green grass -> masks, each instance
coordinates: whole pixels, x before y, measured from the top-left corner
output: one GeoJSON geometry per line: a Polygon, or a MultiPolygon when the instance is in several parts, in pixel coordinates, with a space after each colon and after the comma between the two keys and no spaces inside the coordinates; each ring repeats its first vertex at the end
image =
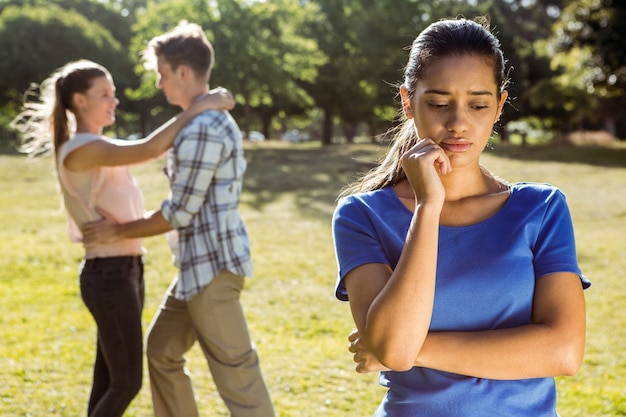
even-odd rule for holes
{"type": "MultiPolygon", "coordinates": [[[[247,282],[243,302],[265,375],[279,416],[370,416],[384,393],[375,376],[355,374],[345,338],[352,326],[348,305],[334,300],[333,292],[336,270],[329,222],[337,194],[347,182],[368,169],[387,148],[368,145],[319,147],[316,143],[296,145],[271,142],[247,145],[248,169],[241,208],[252,238],[255,276],[247,282]]],[[[0,155],[0,256],[2,313],[0,317],[0,410],[2,416],[84,416],[90,386],[95,337],[95,326],[80,297],[76,274],[83,250],[70,242],[65,232],[65,219],[60,207],[50,158],[32,161],[10,153],[0,155]]],[[[586,358],[576,377],[558,378],[560,414],[564,416],[626,416],[626,355],[622,354],[626,341],[626,290],[621,281],[626,267],[624,249],[626,238],[626,147],[606,148],[496,147],[484,155],[483,163],[496,174],[511,181],[527,180],[553,183],[565,191],[573,214],[581,267],[594,284],[586,293],[588,308],[588,333],[586,358]]],[[[164,237],[145,238],[147,288],[144,327],[148,324],[174,272],[164,237]]],[[[226,410],[216,392],[200,350],[194,346],[186,359],[196,387],[201,416],[227,416],[226,410]]],[[[159,161],[133,169],[144,192],[147,209],[157,208],[168,189],[159,161]]],[[[126,416],[152,416],[147,375],[142,390],[128,409],[126,416]]]]}

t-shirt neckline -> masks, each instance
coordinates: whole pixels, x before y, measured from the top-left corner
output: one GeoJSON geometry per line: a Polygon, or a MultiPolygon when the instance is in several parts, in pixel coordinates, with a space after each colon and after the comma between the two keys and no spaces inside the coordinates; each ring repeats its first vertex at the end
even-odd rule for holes
{"type": "MultiPolygon", "coordinates": [[[[509,195],[504,205],[495,213],[491,216],[479,222],[473,224],[462,226],[445,226],[439,225],[440,229],[456,230],[469,229],[487,224],[495,220],[508,210],[514,195],[518,190],[519,183],[511,183],[509,186],[509,195]]],[[[388,186],[386,192],[390,193],[393,197],[395,204],[400,206],[402,211],[409,216],[413,216],[413,212],[407,208],[405,204],[401,200],[396,193],[393,186],[388,186]]]]}

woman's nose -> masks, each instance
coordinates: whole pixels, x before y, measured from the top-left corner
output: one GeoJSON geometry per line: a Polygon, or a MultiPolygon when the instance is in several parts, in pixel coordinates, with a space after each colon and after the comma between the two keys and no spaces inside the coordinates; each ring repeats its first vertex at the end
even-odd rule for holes
{"type": "Polygon", "coordinates": [[[450,132],[465,132],[468,128],[468,118],[465,109],[460,106],[455,106],[449,114],[449,117],[446,123],[446,129],[450,132]]]}

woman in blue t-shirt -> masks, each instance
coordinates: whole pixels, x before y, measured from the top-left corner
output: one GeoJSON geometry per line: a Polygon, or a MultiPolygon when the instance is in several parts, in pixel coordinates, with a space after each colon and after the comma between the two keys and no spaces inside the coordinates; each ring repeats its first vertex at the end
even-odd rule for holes
{"type": "Polygon", "coordinates": [[[423,31],[413,43],[400,92],[406,121],[396,134],[392,148],[381,164],[349,188],[340,200],[332,223],[339,270],[336,297],[349,301],[357,329],[349,337],[357,372],[381,371],[380,383],[389,389],[375,416],[557,416],[554,376],[575,374],[581,365],[585,341],[585,303],[582,289],[591,285],[578,268],[572,223],[564,195],[554,186],[529,183],[510,184],[490,174],[478,161],[507,100],[505,62],[499,43],[484,24],[464,19],[435,22],[423,31]]]}

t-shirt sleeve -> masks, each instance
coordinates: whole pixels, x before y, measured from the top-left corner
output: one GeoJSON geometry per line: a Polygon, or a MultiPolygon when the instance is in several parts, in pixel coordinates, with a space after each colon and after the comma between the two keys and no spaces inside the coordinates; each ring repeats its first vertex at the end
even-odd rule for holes
{"type": "Polygon", "coordinates": [[[389,260],[385,257],[383,249],[372,219],[368,214],[367,207],[363,202],[353,197],[345,197],[340,200],[333,216],[332,227],[335,251],[338,268],[338,275],[335,290],[335,295],[339,300],[348,301],[348,296],[344,281],[346,274],[357,267],[369,263],[380,263],[389,264],[389,260]]]}
{"type": "Polygon", "coordinates": [[[534,262],[535,276],[539,278],[546,275],[558,272],[572,272],[578,275],[584,288],[588,288],[592,283],[582,274],[578,264],[573,224],[565,196],[561,191],[555,189],[546,202],[546,209],[534,249],[534,262]]]}

